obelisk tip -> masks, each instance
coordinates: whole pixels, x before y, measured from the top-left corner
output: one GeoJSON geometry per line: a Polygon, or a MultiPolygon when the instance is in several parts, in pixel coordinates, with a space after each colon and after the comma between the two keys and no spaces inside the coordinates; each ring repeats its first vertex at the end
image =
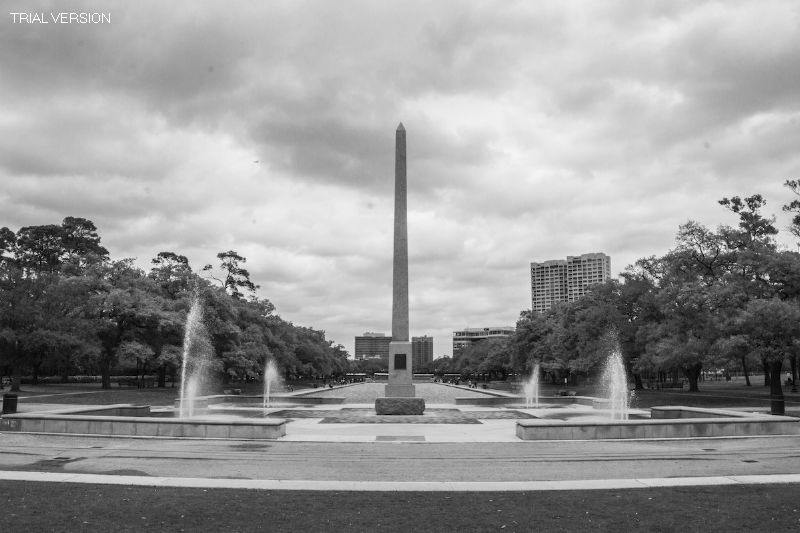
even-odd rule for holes
{"type": "Polygon", "coordinates": [[[405,131],[405,129],[402,123],[403,122],[400,122],[397,128],[397,131],[405,131]]]}

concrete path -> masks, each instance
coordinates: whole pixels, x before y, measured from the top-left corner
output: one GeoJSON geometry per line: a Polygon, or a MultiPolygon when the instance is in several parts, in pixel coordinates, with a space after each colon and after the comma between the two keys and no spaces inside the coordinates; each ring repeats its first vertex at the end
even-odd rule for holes
{"type": "MultiPolygon", "coordinates": [[[[269,490],[512,491],[598,489],[800,482],[800,436],[610,441],[520,441],[515,435],[515,420],[481,420],[481,424],[320,424],[320,418],[296,419],[287,424],[287,436],[275,441],[207,440],[0,433],[0,480],[27,480],[57,482],[265,489],[269,490]]],[[[26,404],[22,410],[60,409],[66,405],[26,404]]],[[[441,387],[439,394],[463,394],[458,390],[441,387]]],[[[314,409],[338,409],[342,406],[319,406],[314,409]]]]}
{"type": "Polygon", "coordinates": [[[143,484],[199,483],[203,486],[227,486],[231,483],[251,487],[288,488],[329,487],[351,490],[555,490],[560,488],[627,487],[765,482],[796,483],[800,474],[800,436],[632,441],[438,442],[379,440],[364,442],[239,441],[102,437],[0,433],[0,479],[18,479],[25,474],[41,480],[143,484]],[[58,474],[50,479],[43,474],[58,474]]]}

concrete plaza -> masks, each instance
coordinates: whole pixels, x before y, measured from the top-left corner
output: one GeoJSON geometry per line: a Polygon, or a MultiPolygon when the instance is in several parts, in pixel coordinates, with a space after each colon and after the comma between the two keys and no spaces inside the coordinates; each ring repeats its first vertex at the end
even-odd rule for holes
{"type": "MultiPolygon", "coordinates": [[[[24,479],[44,481],[185,486],[326,490],[533,490],[544,490],[753,483],[800,483],[800,436],[763,436],[723,438],[611,441],[522,441],[514,435],[515,419],[486,419],[477,424],[351,423],[321,424],[319,418],[295,418],[288,423],[286,436],[274,441],[172,439],[5,433],[0,434],[0,479],[24,479]]],[[[452,406],[452,397],[475,391],[430,385],[437,391],[432,408],[452,406]]],[[[356,386],[325,391],[326,395],[349,395],[359,402],[367,402],[371,387],[356,386]]],[[[369,403],[350,403],[348,408],[364,408],[369,403]]],[[[47,408],[44,403],[24,409],[47,408]]],[[[333,411],[338,406],[316,406],[333,411]]]]}

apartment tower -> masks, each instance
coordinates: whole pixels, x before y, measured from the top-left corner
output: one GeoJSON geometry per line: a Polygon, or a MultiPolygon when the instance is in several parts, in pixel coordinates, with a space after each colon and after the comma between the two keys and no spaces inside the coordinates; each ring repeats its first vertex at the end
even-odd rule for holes
{"type": "Polygon", "coordinates": [[[569,256],[564,260],[550,260],[539,263],[531,262],[531,277],[532,311],[541,313],[549,309],[557,302],[573,302],[587,293],[592,285],[605,282],[611,277],[610,257],[603,253],[590,253],[577,256],[569,256]]]}

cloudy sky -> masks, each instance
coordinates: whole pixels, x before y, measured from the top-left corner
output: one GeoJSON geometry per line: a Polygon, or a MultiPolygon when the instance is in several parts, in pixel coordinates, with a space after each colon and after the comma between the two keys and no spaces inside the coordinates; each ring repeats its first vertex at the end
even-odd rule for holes
{"type": "MultiPolygon", "coordinates": [[[[678,226],[692,218],[713,227],[737,221],[716,202],[724,196],[763,193],[782,230],[789,222],[779,207],[792,199],[782,182],[800,176],[800,7],[796,0],[739,2],[661,1],[301,1],[208,1],[48,2],[0,0],[0,225],[16,230],[25,225],[57,223],[70,214],[93,220],[113,258],[135,257],[144,268],[160,250],[186,254],[195,270],[215,260],[215,253],[232,249],[245,256],[254,281],[286,320],[326,331],[328,338],[352,351],[355,334],[391,331],[391,271],[395,127],[402,121],[408,137],[410,304],[412,335],[434,335],[436,356],[451,353],[451,332],[467,327],[513,325],[523,309],[530,308],[529,263],[591,252],[609,253],[615,275],[639,258],[670,250],[678,226]],[[58,12],[101,12],[110,16],[110,24],[55,24],[49,17],[58,12]],[[16,22],[15,12],[40,13],[49,24],[16,22]]],[[[796,246],[784,230],[784,243],[796,246]]]]}

